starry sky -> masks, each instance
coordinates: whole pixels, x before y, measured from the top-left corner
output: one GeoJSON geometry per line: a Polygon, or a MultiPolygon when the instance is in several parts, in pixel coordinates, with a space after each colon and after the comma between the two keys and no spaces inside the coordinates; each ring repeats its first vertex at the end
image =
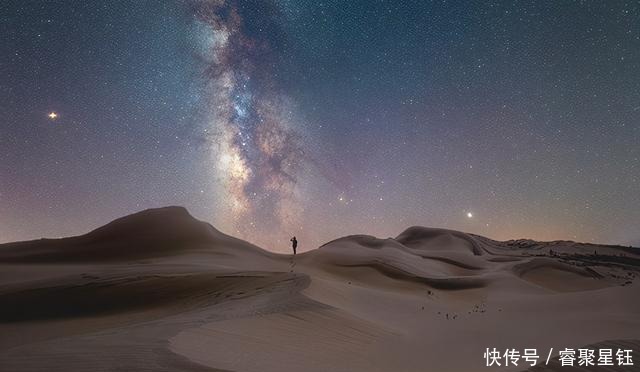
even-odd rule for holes
{"type": "Polygon", "coordinates": [[[223,231],[274,251],[288,251],[289,238],[296,234],[303,252],[340,236],[360,233],[392,238],[411,225],[451,228],[499,239],[571,240],[640,246],[640,4],[636,1],[566,1],[470,2],[364,0],[342,1],[303,0],[63,1],[9,0],[0,5],[0,242],[81,234],[121,216],[148,208],[177,204],[223,231]]]}

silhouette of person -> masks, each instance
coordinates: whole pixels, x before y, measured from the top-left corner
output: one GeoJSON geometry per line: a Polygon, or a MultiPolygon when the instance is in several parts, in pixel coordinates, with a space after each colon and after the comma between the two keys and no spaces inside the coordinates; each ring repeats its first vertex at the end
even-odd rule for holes
{"type": "Polygon", "coordinates": [[[298,242],[295,236],[290,239],[291,243],[292,241],[293,254],[296,255],[296,251],[298,242]]]}

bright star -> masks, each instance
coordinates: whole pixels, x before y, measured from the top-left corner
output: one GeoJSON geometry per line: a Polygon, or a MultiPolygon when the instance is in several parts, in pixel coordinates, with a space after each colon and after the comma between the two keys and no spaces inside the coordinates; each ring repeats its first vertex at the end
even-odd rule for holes
{"type": "Polygon", "coordinates": [[[466,214],[468,218],[473,218],[473,214],[471,212],[467,212],[467,214],[466,214]]]}
{"type": "Polygon", "coordinates": [[[56,112],[50,112],[48,115],[48,117],[52,120],[53,120],[57,119],[58,115],[56,112]]]}

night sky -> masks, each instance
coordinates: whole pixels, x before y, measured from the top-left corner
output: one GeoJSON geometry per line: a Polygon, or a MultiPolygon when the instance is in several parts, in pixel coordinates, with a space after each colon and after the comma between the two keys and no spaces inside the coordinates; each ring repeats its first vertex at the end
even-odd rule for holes
{"type": "Polygon", "coordinates": [[[169,205],[185,205],[193,215],[226,232],[275,251],[287,251],[290,236],[297,235],[302,252],[341,236],[360,233],[392,238],[411,225],[446,227],[499,239],[526,238],[640,245],[640,4],[636,1],[524,1],[512,2],[220,0],[198,1],[62,1],[8,0],[0,5],[0,242],[81,234],[121,216],[144,209],[169,205]]]}

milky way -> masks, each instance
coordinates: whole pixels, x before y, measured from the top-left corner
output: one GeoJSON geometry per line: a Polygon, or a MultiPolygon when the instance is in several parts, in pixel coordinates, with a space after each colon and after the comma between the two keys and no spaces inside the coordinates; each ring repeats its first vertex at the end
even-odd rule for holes
{"type": "Polygon", "coordinates": [[[0,111],[0,242],[83,234],[114,219],[148,208],[179,205],[223,232],[243,238],[272,251],[290,252],[289,237],[297,235],[301,253],[351,233],[393,238],[411,225],[451,228],[499,239],[524,238],[640,245],[640,18],[640,4],[633,0],[549,2],[478,1],[266,0],[61,1],[0,1],[0,111]]]}
{"type": "Polygon", "coordinates": [[[230,227],[244,238],[268,246],[273,244],[273,231],[292,231],[298,230],[301,208],[296,191],[298,175],[303,157],[299,136],[289,100],[275,88],[269,62],[273,55],[269,42],[247,34],[243,19],[234,3],[216,1],[201,3],[197,9],[198,28],[201,32],[202,54],[208,65],[204,73],[207,84],[205,101],[210,115],[205,122],[213,170],[220,183],[222,195],[221,210],[229,212],[219,217],[219,222],[230,227]]]}

